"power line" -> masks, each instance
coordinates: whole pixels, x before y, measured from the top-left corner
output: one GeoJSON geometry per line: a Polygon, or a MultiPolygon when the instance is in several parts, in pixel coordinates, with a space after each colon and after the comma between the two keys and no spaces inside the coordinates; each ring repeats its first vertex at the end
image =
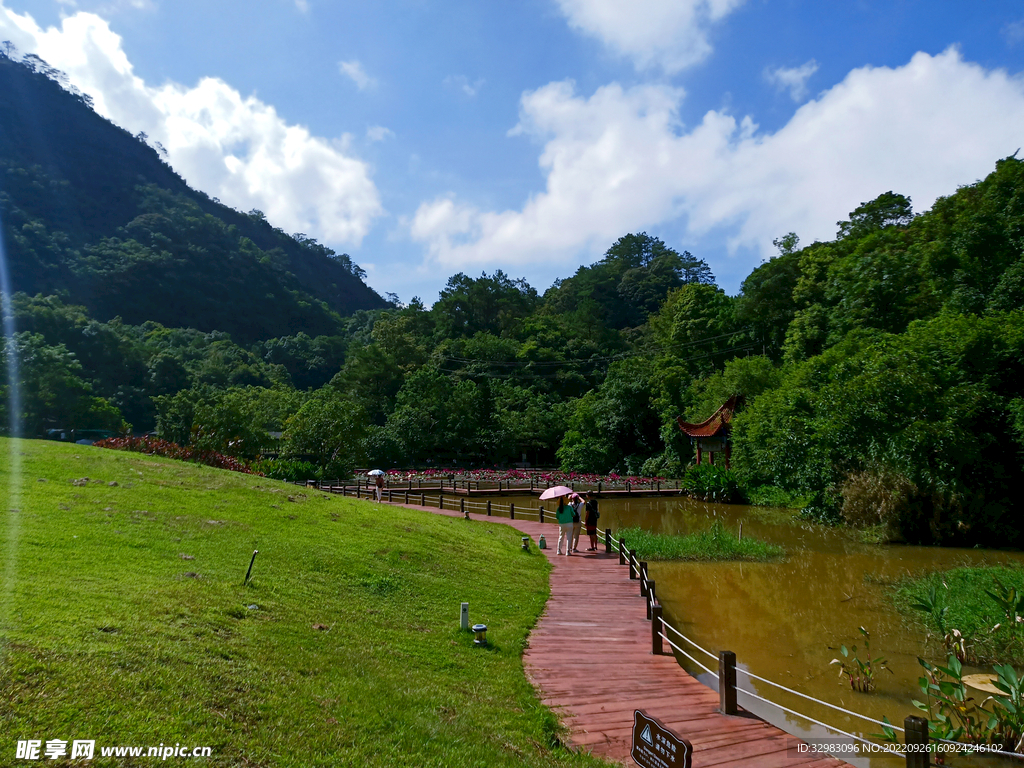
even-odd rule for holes
{"type": "MultiPolygon", "coordinates": [[[[450,375],[468,378],[482,378],[549,379],[558,378],[559,374],[547,374],[527,372],[519,373],[508,372],[504,373],[470,372],[464,369],[456,370],[438,367],[439,371],[450,375]]],[[[725,354],[754,350],[758,348],[758,343],[752,342],[722,350],[714,351],[678,360],[676,362],[685,363],[725,354]]],[[[637,353],[630,356],[637,357],[642,356],[644,353],[637,353]]]]}
{"type": "Polygon", "coordinates": [[[443,360],[450,362],[491,366],[517,367],[576,366],[592,364],[600,362],[609,362],[633,357],[649,355],[697,346],[747,333],[752,329],[745,328],[740,330],[681,344],[659,347],[648,348],[639,352],[625,352],[608,356],[600,356],[577,360],[551,361],[491,361],[478,358],[466,358],[445,356],[443,360]]]}

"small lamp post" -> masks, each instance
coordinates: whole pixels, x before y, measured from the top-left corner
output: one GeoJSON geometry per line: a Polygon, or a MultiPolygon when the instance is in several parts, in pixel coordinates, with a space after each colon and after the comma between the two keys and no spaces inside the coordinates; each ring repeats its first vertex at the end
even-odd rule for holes
{"type": "Polygon", "coordinates": [[[541,535],[538,541],[538,545],[539,549],[543,550],[547,548],[546,545],[546,540],[544,536],[545,535],[541,535]]]}
{"type": "Polygon", "coordinates": [[[483,624],[476,624],[471,628],[475,634],[474,645],[479,646],[486,646],[487,644],[486,636],[487,626],[483,624]]]}
{"type": "Polygon", "coordinates": [[[522,536],[522,549],[525,551],[529,551],[529,544],[530,538],[527,536],[522,536]]]}

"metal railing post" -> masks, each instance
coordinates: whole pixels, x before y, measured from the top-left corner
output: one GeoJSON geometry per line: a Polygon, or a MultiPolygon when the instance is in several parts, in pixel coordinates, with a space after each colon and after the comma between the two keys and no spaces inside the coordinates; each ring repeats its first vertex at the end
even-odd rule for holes
{"type": "Polygon", "coordinates": [[[606,553],[607,554],[612,552],[611,537],[611,530],[606,528],[604,534],[606,553]]]}
{"type": "Polygon", "coordinates": [[[632,549],[629,552],[629,558],[628,562],[629,568],[629,576],[630,580],[636,580],[638,577],[638,572],[636,566],[636,550],[632,549]]]}

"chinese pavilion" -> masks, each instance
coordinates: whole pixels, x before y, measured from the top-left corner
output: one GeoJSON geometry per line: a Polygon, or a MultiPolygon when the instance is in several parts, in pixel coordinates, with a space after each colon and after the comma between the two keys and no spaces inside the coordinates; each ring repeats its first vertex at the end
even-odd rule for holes
{"type": "Polygon", "coordinates": [[[730,441],[731,422],[740,396],[733,395],[712,416],[700,423],[688,423],[677,417],[677,422],[681,430],[690,437],[692,443],[696,448],[696,463],[701,464],[703,453],[708,452],[710,463],[714,464],[714,454],[724,452],[726,470],[730,467],[731,446],[730,441]]]}

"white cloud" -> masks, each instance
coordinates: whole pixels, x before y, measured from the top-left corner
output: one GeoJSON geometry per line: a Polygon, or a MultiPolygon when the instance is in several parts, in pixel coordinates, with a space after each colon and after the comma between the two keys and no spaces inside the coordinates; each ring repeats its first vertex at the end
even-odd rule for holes
{"type": "Polygon", "coordinates": [[[742,4],[745,0],[630,0],[555,0],[572,27],[599,40],[616,52],[633,59],[638,68],[660,67],[670,74],[705,60],[713,48],[708,38],[709,28],[742,4]]]}
{"type": "Polygon", "coordinates": [[[308,12],[310,7],[308,0],[295,0],[295,6],[300,12],[304,14],[308,12]]]}
{"type": "Polygon", "coordinates": [[[465,75],[460,75],[456,76],[449,76],[445,78],[444,85],[448,87],[454,88],[460,91],[469,98],[475,97],[485,83],[485,79],[479,78],[471,83],[465,75]]]}
{"type": "Polygon", "coordinates": [[[1002,33],[1011,47],[1024,42],[1024,19],[1008,23],[1002,28],[1002,33]]]}
{"type": "Polygon", "coordinates": [[[395,134],[391,129],[383,126],[372,126],[367,129],[366,135],[368,140],[372,142],[379,142],[389,138],[394,138],[395,134]]]}
{"type": "Polygon", "coordinates": [[[377,84],[377,80],[366,73],[361,63],[356,59],[351,61],[343,61],[338,64],[340,72],[351,79],[360,91],[366,90],[373,87],[377,84]]]}
{"type": "Polygon", "coordinates": [[[29,15],[19,15],[0,5],[0,39],[11,39],[23,53],[33,52],[68,75],[72,83],[94,99],[96,111],[133,133],[144,131],[167,149],[169,162],[191,185],[241,210],[262,209],[272,223],[287,230],[308,232],[333,243],[358,245],[382,210],[378,192],[370,177],[368,164],[345,154],[346,137],[333,142],[311,135],[305,127],[287,124],[270,105],[241,94],[219,79],[205,78],[192,88],[171,82],[154,88],[135,75],[117,36],[100,16],[81,12],[63,19],[60,28],[41,29],[29,15]]]}
{"type": "Polygon", "coordinates": [[[427,246],[428,261],[452,268],[483,264],[574,263],[583,252],[598,253],[623,234],[672,221],[684,223],[691,237],[725,228],[730,248],[751,247],[770,257],[772,239],[794,230],[804,242],[835,237],[835,223],[860,204],[890,189],[911,196],[918,211],[930,206],[936,198],[988,174],[997,159],[1009,155],[1024,141],[1024,81],[963,61],[957,49],[938,55],[916,54],[907,65],[893,69],[867,67],[851,71],[843,81],[798,109],[788,124],[773,134],[761,133],[750,117],[739,121],[719,111],[708,111],[700,124],[686,130],[677,120],[682,91],[652,84],[625,90],[615,83],[599,89],[588,99],[576,94],[572,82],[557,82],[523,95],[518,130],[546,142],[539,162],[548,179],[545,190],[530,197],[520,210],[484,211],[448,195],[421,205],[410,225],[411,237],[427,246]]]}
{"type": "Polygon", "coordinates": [[[779,91],[788,90],[793,101],[800,103],[806,96],[808,91],[807,86],[807,81],[818,69],[817,61],[811,60],[796,68],[779,68],[772,70],[765,70],[764,76],[767,81],[775,86],[779,91]]]}

